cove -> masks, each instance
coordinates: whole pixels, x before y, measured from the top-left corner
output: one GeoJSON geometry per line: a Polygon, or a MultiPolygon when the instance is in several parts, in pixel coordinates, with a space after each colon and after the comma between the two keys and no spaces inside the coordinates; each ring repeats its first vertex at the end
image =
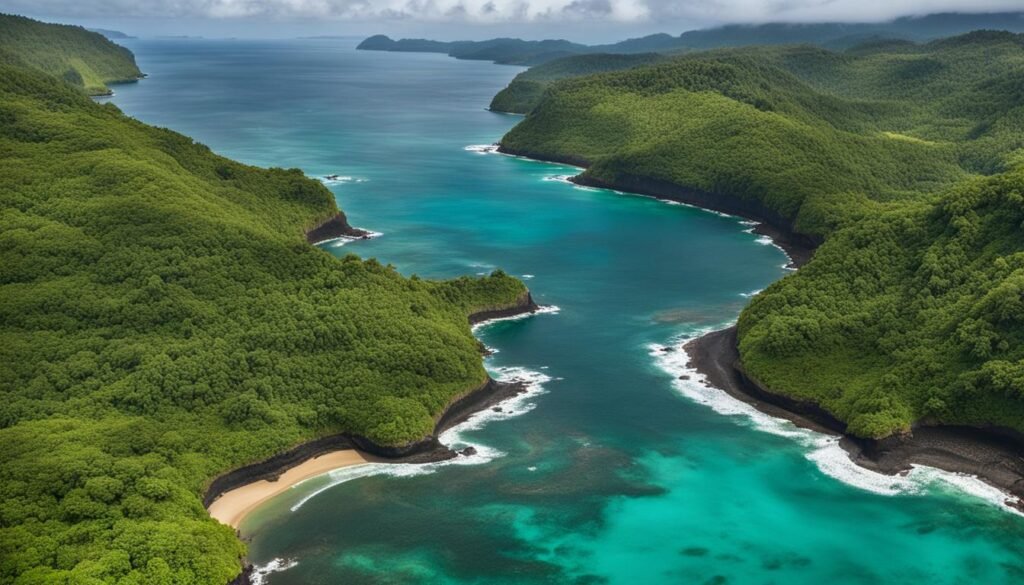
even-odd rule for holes
{"type": "Polygon", "coordinates": [[[332,253],[376,257],[407,274],[442,277],[488,272],[496,267],[525,278],[538,302],[559,307],[559,312],[490,325],[477,333],[496,352],[487,363],[497,376],[525,377],[534,382],[536,391],[488,424],[461,430],[454,439],[480,448],[479,464],[352,469],[305,483],[261,507],[242,527],[254,563],[285,569],[262,577],[266,583],[903,583],[1012,583],[1024,580],[1024,521],[987,500],[935,478],[892,478],[861,474],[826,444],[783,423],[737,411],[712,390],[682,383],[679,355],[660,348],[733,320],[750,294],[784,275],[785,255],[757,238],[739,219],[609,191],[582,189],[557,180],[575,169],[468,150],[467,146],[493,143],[518,120],[483,108],[520,69],[451,59],[441,55],[355,52],[355,39],[275,41],[126,40],[149,78],[136,85],[116,87],[113,102],[135,118],[186,133],[217,151],[251,164],[302,168],[310,176],[339,175],[329,184],[354,225],[384,234],[371,240],[323,246],[332,253]]]}

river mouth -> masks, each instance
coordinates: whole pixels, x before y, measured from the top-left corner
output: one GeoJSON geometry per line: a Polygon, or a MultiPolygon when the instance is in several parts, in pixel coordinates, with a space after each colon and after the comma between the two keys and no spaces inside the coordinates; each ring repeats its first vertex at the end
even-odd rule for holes
{"type": "Polygon", "coordinates": [[[812,446],[740,421],[679,393],[677,372],[661,362],[657,351],[695,333],[733,321],[749,295],[784,275],[787,258],[737,219],[602,190],[581,189],[562,180],[578,169],[465,150],[467,145],[493,143],[518,120],[482,110],[519,69],[429,55],[356,52],[344,41],[127,41],[150,78],[119,89],[112,101],[132,116],[186,133],[224,154],[251,164],[302,168],[309,176],[325,177],[352,224],[385,235],[324,248],[335,255],[375,256],[406,274],[440,278],[501,269],[526,279],[539,304],[560,306],[560,313],[493,324],[477,333],[496,352],[487,362],[493,373],[516,371],[546,377],[539,391],[511,414],[463,432],[459,440],[494,451],[485,465],[448,465],[425,473],[312,481],[258,510],[244,529],[253,562],[278,569],[263,576],[266,583],[511,583],[598,582],[604,583],[763,582],[766,576],[787,583],[1008,582],[1021,567],[1022,522],[984,500],[941,485],[924,485],[916,495],[857,488],[823,472],[812,446]],[[268,91],[267,78],[288,92],[268,91]]]}

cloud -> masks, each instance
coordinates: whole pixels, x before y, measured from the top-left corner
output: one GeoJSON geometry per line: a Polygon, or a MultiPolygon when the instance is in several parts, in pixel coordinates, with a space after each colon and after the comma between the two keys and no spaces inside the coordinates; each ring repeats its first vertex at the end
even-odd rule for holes
{"type": "Polygon", "coordinates": [[[1022,0],[4,0],[4,11],[67,17],[180,17],[225,19],[248,18],[301,19],[327,19],[357,21],[401,20],[408,21],[468,23],[520,23],[587,20],[606,23],[665,23],[674,21],[751,23],[775,21],[803,22],[814,21],[879,21],[903,16],[942,12],[985,12],[1022,10],[1022,0]]]}

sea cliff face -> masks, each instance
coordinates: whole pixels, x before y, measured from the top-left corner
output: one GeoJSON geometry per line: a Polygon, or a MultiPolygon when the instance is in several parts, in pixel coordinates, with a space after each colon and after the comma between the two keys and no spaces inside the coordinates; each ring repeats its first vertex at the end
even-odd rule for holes
{"type": "Polygon", "coordinates": [[[306,231],[306,238],[309,243],[314,244],[329,240],[340,238],[350,238],[354,239],[367,238],[370,234],[368,231],[353,227],[348,222],[345,214],[340,211],[327,219],[320,222],[306,231]]]}

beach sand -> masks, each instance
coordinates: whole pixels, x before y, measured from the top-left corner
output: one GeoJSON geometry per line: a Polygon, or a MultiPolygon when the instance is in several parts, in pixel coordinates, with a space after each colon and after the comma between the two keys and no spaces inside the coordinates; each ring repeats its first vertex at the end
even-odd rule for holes
{"type": "Polygon", "coordinates": [[[359,451],[352,449],[345,449],[327,453],[309,460],[289,469],[279,476],[276,481],[260,480],[227,492],[222,495],[211,504],[208,509],[211,516],[223,523],[238,529],[243,519],[258,506],[269,499],[284,492],[304,480],[341,468],[367,463],[370,461],[359,451]]]}

